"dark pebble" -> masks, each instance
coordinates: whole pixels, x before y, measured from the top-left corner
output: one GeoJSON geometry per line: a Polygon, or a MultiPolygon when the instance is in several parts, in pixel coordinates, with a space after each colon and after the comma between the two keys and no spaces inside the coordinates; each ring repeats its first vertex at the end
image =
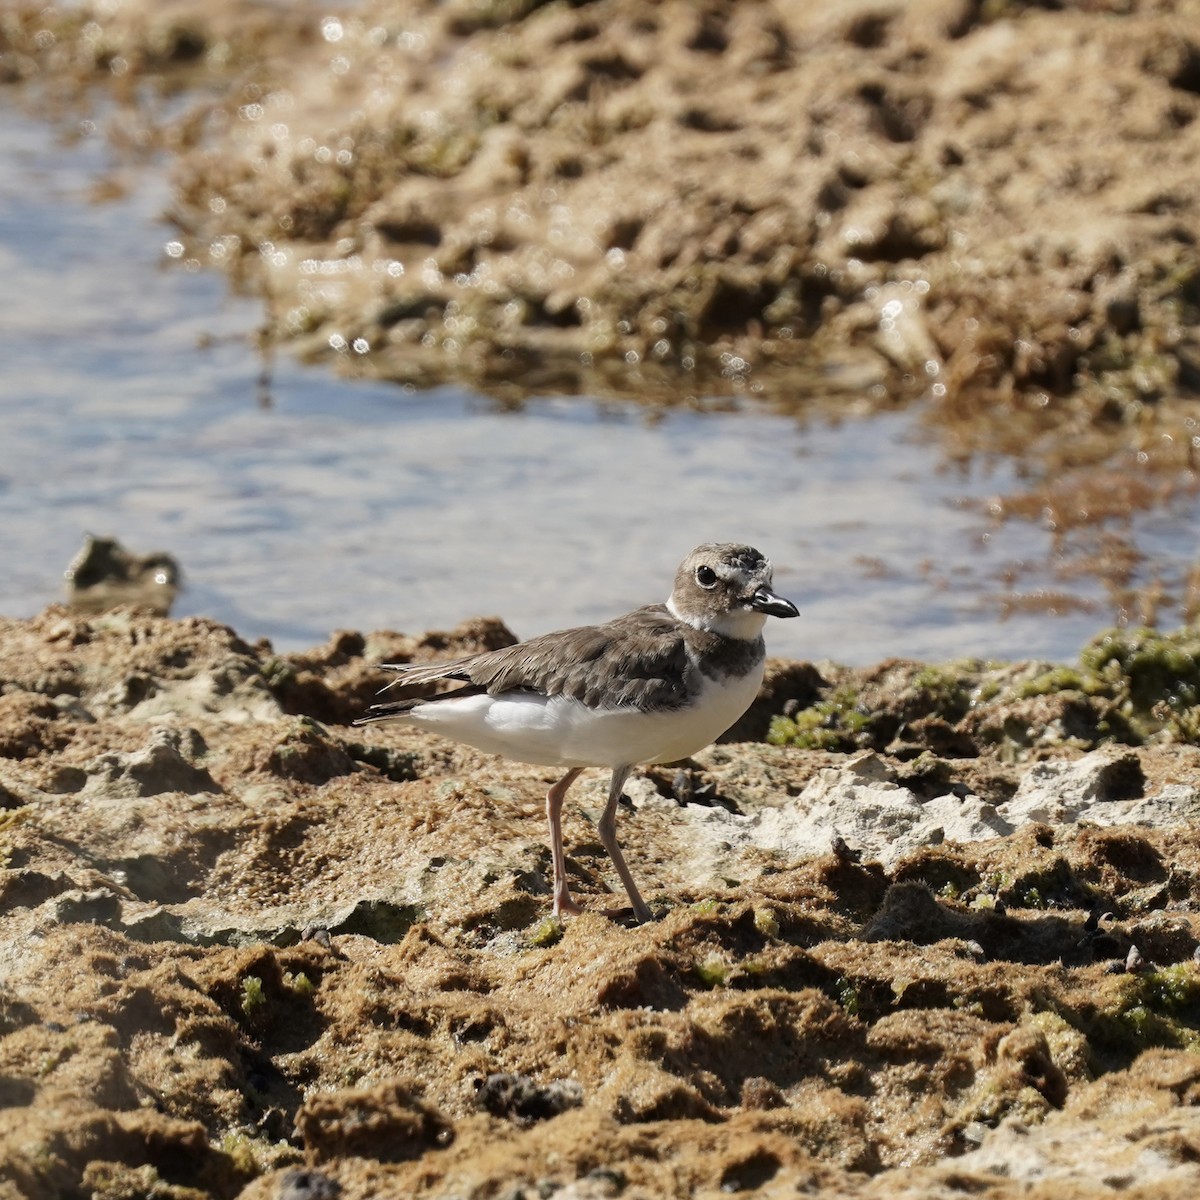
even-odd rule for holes
{"type": "Polygon", "coordinates": [[[278,1200],[333,1200],[340,1195],[342,1188],[338,1181],[317,1171],[308,1169],[295,1169],[287,1172],[280,1181],[278,1200]]]}
{"type": "Polygon", "coordinates": [[[491,1074],[479,1084],[476,1098],[479,1106],[496,1116],[506,1117],[526,1124],[551,1117],[582,1103],[582,1087],[574,1080],[563,1080],[540,1084],[528,1076],[508,1073],[491,1074]]]}

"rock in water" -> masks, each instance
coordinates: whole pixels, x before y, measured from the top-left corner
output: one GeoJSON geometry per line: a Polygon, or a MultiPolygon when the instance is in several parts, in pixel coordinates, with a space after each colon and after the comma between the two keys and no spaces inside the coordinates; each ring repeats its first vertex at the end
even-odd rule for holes
{"type": "Polygon", "coordinates": [[[65,571],[69,605],[79,612],[98,613],[122,605],[133,605],[149,609],[159,615],[167,616],[181,585],[181,570],[176,559],[164,551],[155,551],[143,556],[132,553],[114,538],[86,534],[83,546],[65,571]]]}

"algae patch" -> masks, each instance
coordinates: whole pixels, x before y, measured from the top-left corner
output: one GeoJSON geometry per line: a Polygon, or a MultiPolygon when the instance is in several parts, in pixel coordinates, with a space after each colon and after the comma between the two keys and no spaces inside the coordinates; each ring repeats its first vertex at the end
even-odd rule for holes
{"type": "Polygon", "coordinates": [[[1076,666],[1043,663],[999,664],[970,661],[932,665],[899,662],[886,671],[823,667],[829,679],[820,698],[806,707],[772,717],[767,742],[802,749],[846,752],[867,748],[911,757],[926,748],[951,757],[973,757],[991,747],[1003,757],[1022,757],[1034,748],[1067,745],[1084,751],[1112,741],[1136,746],[1157,740],[1200,745],[1200,632],[1187,627],[1171,632],[1145,628],[1104,630],[1083,647],[1076,666]]]}

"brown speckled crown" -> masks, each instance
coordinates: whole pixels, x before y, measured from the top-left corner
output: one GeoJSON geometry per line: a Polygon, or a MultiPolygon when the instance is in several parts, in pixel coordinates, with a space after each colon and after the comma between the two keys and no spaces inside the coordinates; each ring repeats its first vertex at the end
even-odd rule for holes
{"type": "Polygon", "coordinates": [[[748,608],[750,599],[758,589],[772,587],[773,573],[771,562],[752,546],[735,543],[707,543],[696,547],[683,561],[677,571],[670,605],[683,618],[715,619],[728,613],[748,608]],[[716,584],[710,588],[701,587],[696,572],[707,566],[716,576],[716,584]]]}

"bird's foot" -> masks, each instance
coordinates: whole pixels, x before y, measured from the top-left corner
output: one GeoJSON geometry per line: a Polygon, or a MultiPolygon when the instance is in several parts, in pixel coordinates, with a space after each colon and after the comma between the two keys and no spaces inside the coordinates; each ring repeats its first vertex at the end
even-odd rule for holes
{"type": "Polygon", "coordinates": [[[585,911],[583,907],[573,900],[569,893],[565,891],[561,894],[556,894],[554,905],[554,915],[560,917],[564,914],[578,915],[585,911]]]}
{"type": "Polygon", "coordinates": [[[599,914],[619,924],[630,927],[656,921],[656,916],[649,908],[644,906],[640,911],[627,906],[621,907],[606,908],[598,910],[599,914]]]}
{"type": "MultiPolygon", "coordinates": [[[[644,924],[656,920],[654,913],[639,897],[639,901],[630,907],[599,910],[601,914],[613,920],[628,921],[632,915],[632,924],[644,924]]],[[[554,915],[560,918],[565,914],[576,915],[588,911],[565,891],[555,896],[554,915]]]]}

